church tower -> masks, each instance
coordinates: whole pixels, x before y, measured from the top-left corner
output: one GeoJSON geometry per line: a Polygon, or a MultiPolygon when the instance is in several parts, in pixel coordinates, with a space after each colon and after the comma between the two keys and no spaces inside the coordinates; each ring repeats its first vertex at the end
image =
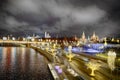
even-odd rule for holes
{"type": "Polygon", "coordinates": [[[85,34],[83,31],[82,36],[82,40],[85,40],[86,39],[85,34]]]}
{"type": "Polygon", "coordinates": [[[93,35],[91,37],[91,41],[96,42],[100,41],[99,40],[98,36],[94,33],[96,32],[93,32],[93,35]]]}

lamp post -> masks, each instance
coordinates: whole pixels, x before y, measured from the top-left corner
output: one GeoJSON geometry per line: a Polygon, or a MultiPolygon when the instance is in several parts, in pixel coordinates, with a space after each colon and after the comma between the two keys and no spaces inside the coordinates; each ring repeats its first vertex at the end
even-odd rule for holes
{"type": "Polygon", "coordinates": [[[119,38],[117,41],[118,44],[120,42],[119,38]]]}
{"type": "Polygon", "coordinates": [[[114,38],[113,37],[111,41],[114,42],[114,38]]]}
{"type": "Polygon", "coordinates": [[[42,44],[41,49],[44,50],[45,43],[44,42],[40,43],[42,44]]]}
{"type": "Polygon", "coordinates": [[[50,48],[46,47],[46,51],[48,51],[48,49],[50,48]]]}
{"type": "Polygon", "coordinates": [[[56,51],[55,53],[56,49],[56,44],[54,44],[53,46],[53,50],[52,48],[51,50],[53,58],[53,62],[55,63],[56,51]]]}
{"type": "Polygon", "coordinates": [[[70,53],[66,56],[68,57],[70,62],[73,60],[71,59],[75,56],[72,54],[72,46],[68,46],[68,53],[70,53]]]}
{"type": "Polygon", "coordinates": [[[104,46],[107,46],[107,42],[106,38],[104,39],[105,43],[104,41],[104,46]]]}

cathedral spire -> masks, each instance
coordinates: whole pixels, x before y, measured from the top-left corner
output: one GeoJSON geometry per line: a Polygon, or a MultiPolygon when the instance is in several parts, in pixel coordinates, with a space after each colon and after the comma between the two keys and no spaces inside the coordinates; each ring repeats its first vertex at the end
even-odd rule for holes
{"type": "Polygon", "coordinates": [[[91,37],[91,41],[95,42],[99,41],[99,37],[97,36],[95,32],[93,32],[93,35],[91,37]]]}
{"type": "Polygon", "coordinates": [[[93,38],[97,37],[96,36],[95,32],[93,32],[93,38]]]}
{"type": "Polygon", "coordinates": [[[84,30],[82,34],[82,39],[85,39],[85,35],[84,30]]]}

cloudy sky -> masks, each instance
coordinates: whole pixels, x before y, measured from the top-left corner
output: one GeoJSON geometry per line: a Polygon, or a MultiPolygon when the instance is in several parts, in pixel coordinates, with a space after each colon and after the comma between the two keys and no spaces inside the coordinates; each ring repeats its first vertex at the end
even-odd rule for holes
{"type": "Polygon", "coordinates": [[[18,36],[30,34],[34,34],[32,33],[39,34],[43,33],[46,31],[50,32],[52,34],[58,34],[58,36],[71,36],[75,35],[80,36],[83,31],[87,34],[85,35],[92,35],[93,32],[95,32],[101,37],[110,36],[117,37],[115,36],[120,37],[120,1],[118,0],[0,0],[0,35],[3,36],[10,34],[13,34],[14,36],[18,36]]]}

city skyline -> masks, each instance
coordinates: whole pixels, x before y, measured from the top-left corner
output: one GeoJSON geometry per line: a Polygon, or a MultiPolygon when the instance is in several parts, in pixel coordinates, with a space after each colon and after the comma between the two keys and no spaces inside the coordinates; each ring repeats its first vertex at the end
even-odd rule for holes
{"type": "Polygon", "coordinates": [[[12,34],[12,35],[17,36],[23,36],[35,34],[42,34],[46,31],[53,35],[64,36],[71,36],[75,35],[80,36],[83,31],[88,35],[92,35],[93,32],[96,32],[97,35],[101,37],[120,37],[119,34],[120,34],[119,29],[120,31],[119,25],[120,27],[119,21],[120,23],[119,14],[119,0],[104,0],[100,1],[96,0],[71,0],[15,0],[17,1],[11,0],[1,0],[0,7],[0,36],[4,36],[12,34]]]}

